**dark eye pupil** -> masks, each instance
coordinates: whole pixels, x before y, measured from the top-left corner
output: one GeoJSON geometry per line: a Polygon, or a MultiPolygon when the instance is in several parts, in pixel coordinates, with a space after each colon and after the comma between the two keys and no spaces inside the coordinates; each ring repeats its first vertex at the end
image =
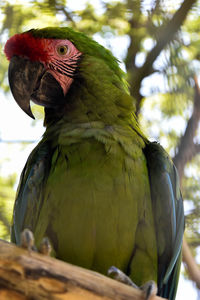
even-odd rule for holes
{"type": "Polygon", "coordinates": [[[57,48],[57,52],[61,55],[65,55],[66,54],[68,49],[67,46],[60,46],[57,48]]]}

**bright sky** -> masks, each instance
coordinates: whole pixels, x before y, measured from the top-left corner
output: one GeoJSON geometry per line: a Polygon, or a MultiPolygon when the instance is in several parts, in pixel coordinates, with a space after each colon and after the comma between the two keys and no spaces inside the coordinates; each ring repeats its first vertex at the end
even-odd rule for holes
{"type": "MultiPolygon", "coordinates": [[[[15,141],[19,140],[26,141],[39,141],[44,131],[44,128],[41,122],[36,122],[34,127],[32,126],[33,122],[17,105],[11,95],[6,97],[0,92],[1,105],[0,114],[0,139],[6,141],[15,141]]],[[[4,143],[0,143],[0,175],[7,175],[16,172],[19,176],[30,152],[35,147],[36,143],[22,146],[17,144],[13,144],[8,145],[4,143]]],[[[196,291],[193,286],[189,281],[185,281],[181,275],[178,292],[176,300],[182,300],[186,299],[195,300],[199,299],[196,291]]],[[[114,50],[114,54],[119,58],[123,57],[123,54],[128,45],[128,41],[127,38],[118,38],[112,41],[112,45],[114,50]]],[[[75,1],[73,0],[66,1],[71,9],[82,9],[86,0],[75,1]]],[[[100,14],[102,10],[99,0],[93,0],[91,1],[99,11],[100,14]]],[[[98,42],[99,42],[106,46],[104,41],[99,36],[95,36],[98,42]]],[[[143,87],[148,94],[149,83],[145,82],[143,87]]],[[[154,78],[153,83],[157,82],[154,78]]],[[[160,78],[158,81],[161,82],[160,78]]]]}

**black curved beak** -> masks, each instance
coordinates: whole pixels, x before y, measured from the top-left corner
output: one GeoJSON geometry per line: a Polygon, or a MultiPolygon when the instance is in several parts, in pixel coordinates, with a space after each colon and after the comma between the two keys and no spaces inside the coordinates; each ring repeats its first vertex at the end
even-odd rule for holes
{"type": "Polygon", "coordinates": [[[28,115],[32,118],[35,119],[32,113],[30,106],[30,102],[31,96],[36,88],[41,77],[44,73],[44,66],[39,62],[35,61],[31,61],[26,58],[15,56],[13,56],[10,61],[8,73],[9,84],[14,98],[22,110],[28,115]]]}

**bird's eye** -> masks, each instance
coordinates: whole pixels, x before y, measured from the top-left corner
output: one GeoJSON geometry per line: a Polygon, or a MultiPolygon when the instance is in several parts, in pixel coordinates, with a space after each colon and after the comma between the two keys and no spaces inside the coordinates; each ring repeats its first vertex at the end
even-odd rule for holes
{"type": "Polygon", "coordinates": [[[68,51],[68,47],[63,45],[62,46],[58,46],[57,49],[58,54],[61,55],[65,55],[68,51]]]}

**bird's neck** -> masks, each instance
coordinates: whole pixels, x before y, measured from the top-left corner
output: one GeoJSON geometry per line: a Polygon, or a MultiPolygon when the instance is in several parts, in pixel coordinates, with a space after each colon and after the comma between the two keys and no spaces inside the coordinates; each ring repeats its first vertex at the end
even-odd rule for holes
{"type": "Polygon", "coordinates": [[[129,96],[122,78],[100,61],[96,60],[92,60],[89,58],[83,60],[80,67],[80,77],[75,79],[66,96],[66,103],[64,107],[57,108],[57,110],[53,109],[45,109],[45,121],[47,125],[54,123],[61,119],[67,123],[73,123],[102,122],[106,125],[130,123],[134,112],[134,107],[133,98],[129,96]]]}

